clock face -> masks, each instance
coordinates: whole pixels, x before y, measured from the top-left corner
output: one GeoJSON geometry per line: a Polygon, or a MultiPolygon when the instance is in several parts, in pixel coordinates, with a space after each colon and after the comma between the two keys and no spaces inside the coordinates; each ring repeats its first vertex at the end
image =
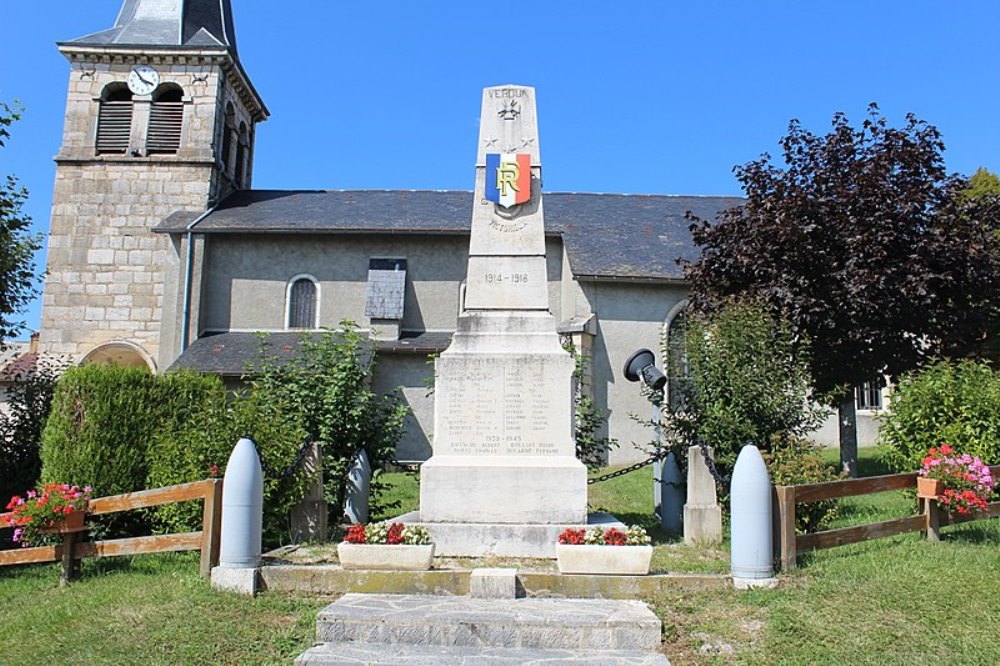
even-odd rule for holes
{"type": "Polygon", "coordinates": [[[136,95],[147,95],[153,92],[159,84],[159,74],[152,66],[146,65],[135,65],[129,74],[127,81],[129,89],[136,95]]]}

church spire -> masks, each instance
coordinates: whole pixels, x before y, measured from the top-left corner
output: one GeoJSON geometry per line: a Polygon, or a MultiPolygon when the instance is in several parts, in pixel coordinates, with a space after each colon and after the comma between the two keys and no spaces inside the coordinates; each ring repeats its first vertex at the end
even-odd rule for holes
{"type": "Polygon", "coordinates": [[[67,45],[99,45],[214,48],[225,47],[236,57],[236,41],[230,0],[125,0],[113,28],[68,41],[67,45]]]}

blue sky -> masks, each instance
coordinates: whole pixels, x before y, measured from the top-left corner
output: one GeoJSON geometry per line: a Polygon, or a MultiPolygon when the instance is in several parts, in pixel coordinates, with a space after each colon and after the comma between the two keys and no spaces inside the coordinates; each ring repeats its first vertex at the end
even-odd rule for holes
{"type": "MultiPolygon", "coordinates": [[[[814,2],[783,0],[671,2],[538,2],[526,12],[524,3],[462,2],[343,2],[288,0],[279,3],[233,0],[240,58],[272,114],[258,129],[254,187],[281,189],[472,189],[481,87],[506,83],[533,85],[537,90],[545,190],[677,194],[740,194],[730,169],[776,147],[792,117],[815,132],[825,132],[836,110],[858,123],[873,100],[895,126],[911,111],[942,130],[949,169],[968,174],[981,165],[1000,170],[1000,91],[995,80],[1000,63],[996,26],[1000,24],[1000,2],[986,0],[952,3],[909,0],[814,2]]],[[[13,172],[30,191],[29,212],[39,230],[47,231],[55,155],[61,136],[68,68],[54,43],[112,26],[121,0],[19,0],[5,5],[0,55],[0,100],[20,99],[26,111],[6,148],[0,149],[0,176],[13,172]]],[[[25,316],[30,327],[39,325],[38,303],[25,316]]]]}

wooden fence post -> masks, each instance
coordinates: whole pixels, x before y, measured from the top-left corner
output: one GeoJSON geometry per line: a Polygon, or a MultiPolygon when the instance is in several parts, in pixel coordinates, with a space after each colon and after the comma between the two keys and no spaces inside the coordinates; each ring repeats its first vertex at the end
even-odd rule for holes
{"type": "Polygon", "coordinates": [[[936,500],[928,498],[920,498],[923,505],[923,512],[926,518],[926,534],[928,541],[940,542],[940,511],[936,500]]]}
{"type": "Polygon", "coordinates": [[[203,511],[202,542],[200,564],[200,574],[204,577],[210,577],[212,568],[219,563],[221,532],[222,498],[223,479],[214,479],[203,500],[203,511]]]}
{"type": "Polygon", "coordinates": [[[776,486],[779,514],[780,545],[781,559],[781,572],[787,572],[797,567],[796,536],[795,530],[796,514],[795,487],[791,486],[776,486]]]}

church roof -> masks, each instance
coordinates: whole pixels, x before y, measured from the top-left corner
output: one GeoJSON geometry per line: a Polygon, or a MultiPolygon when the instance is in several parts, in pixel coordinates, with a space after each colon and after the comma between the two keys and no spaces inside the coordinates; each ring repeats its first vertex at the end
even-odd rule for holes
{"type": "Polygon", "coordinates": [[[236,56],[236,41],[230,0],[124,0],[116,22],[112,28],[65,42],[70,45],[93,46],[119,45],[123,46],[168,47],[228,48],[236,56]]]}
{"type": "MultiPolygon", "coordinates": [[[[680,280],[684,275],[676,260],[693,260],[697,255],[684,214],[688,212],[712,221],[721,210],[742,204],[740,197],[639,195],[576,193],[545,193],[544,200],[546,233],[562,236],[572,270],[577,278],[680,280]]],[[[421,234],[469,234],[474,196],[471,191],[441,191],[365,190],[356,191],[244,190],[234,193],[194,225],[196,233],[421,234]]],[[[174,213],[156,228],[156,232],[182,233],[199,217],[197,213],[174,213]]]]}
{"type": "MultiPolygon", "coordinates": [[[[260,334],[252,332],[205,333],[196,340],[172,363],[167,372],[186,369],[226,376],[241,376],[249,373],[254,362],[261,358],[262,342],[260,334]]],[[[442,352],[451,342],[451,334],[446,332],[404,332],[399,340],[380,340],[375,344],[379,354],[426,354],[442,352]]],[[[312,338],[313,342],[318,342],[323,333],[306,331],[282,331],[267,333],[266,338],[266,357],[271,364],[283,365],[299,357],[304,337],[312,338]]]]}

